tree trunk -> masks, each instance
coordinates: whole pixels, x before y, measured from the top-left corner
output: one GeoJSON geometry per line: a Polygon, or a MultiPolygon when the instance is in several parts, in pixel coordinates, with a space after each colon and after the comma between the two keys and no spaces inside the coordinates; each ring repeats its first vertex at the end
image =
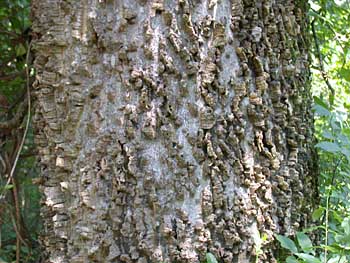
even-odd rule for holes
{"type": "Polygon", "coordinates": [[[306,0],[211,0],[207,1],[191,0],[146,1],[114,0],[32,0],[36,79],[35,83],[36,111],[34,120],[42,170],[43,216],[45,231],[42,237],[49,262],[83,263],[88,262],[203,262],[207,252],[213,253],[220,262],[254,262],[259,255],[259,262],[276,262],[276,246],[273,233],[290,234],[307,225],[316,195],[314,164],[311,103],[309,85],[309,68],[306,10],[306,0]],[[268,238],[258,256],[259,237],[264,235],[268,238]]]}

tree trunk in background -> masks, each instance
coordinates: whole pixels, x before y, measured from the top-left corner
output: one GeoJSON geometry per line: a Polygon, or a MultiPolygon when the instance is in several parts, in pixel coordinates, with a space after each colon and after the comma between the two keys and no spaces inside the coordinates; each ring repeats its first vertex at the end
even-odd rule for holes
{"type": "Polygon", "coordinates": [[[88,262],[200,262],[209,250],[222,262],[255,262],[255,245],[258,234],[267,236],[259,262],[275,262],[276,245],[273,241],[273,233],[290,234],[308,224],[309,215],[316,201],[311,104],[309,85],[308,39],[306,33],[306,1],[276,0],[213,0],[209,1],[191,0],[146,1],[114,0],[32,0],[35,61],[37,79],[35,83],[36,109],[35,119],[36,137],[42,167],[43,217],[46,232],[42,236],[49,262],[83,263],[88,262]]]}

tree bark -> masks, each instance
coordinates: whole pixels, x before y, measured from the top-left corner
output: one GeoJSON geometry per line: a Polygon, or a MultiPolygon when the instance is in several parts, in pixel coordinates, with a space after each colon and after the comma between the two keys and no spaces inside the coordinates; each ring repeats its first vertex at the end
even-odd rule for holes
{"type": "Polygon", "coordinates": [[[121,0],[33,0],[32,5],[36,77],[34,85],[36,98],[35,126],[43,179],[42,187],[43,199],[42,215],[45,227],[42,239],[47,255],[47,262],[138,262],[203,262],[207,252],[213,253],[220,262],[257,262],[276,262],[276,246],[273,233],[291,234],[308,224],[309,215],[317,199],[313,145],[313,129],[309,83],[309,70],[306,1],[300,0],[207,0],[139,1],[121,0]],[[267,238],[260,254],[256,255],[259,239],[264,234],[267,238]]]}

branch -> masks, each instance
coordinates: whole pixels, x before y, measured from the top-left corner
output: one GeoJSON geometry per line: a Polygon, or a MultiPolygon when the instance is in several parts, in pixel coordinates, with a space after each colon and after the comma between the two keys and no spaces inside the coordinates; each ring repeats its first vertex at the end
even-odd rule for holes
{"type": "Polygon", "coordinates": [[[28,99],[25,99],[19,106],[14,117],[11,119],[6,121],[0,122],[0,129],[12,129],[18,127],[26,113],[26,107],[28,104],[28,99]]]}
{"type": "Polygon", "coordinates": [[[331,93],[333,99],[331,101],[332,103],[330,104],[333,104],[334,97],[335,95],[335,91],[333,87],[331,85],[327,76],[327,73],[325,72],[323,60],[319,45],[319,44],[315,28],[315,20],[317,19],[314,19],[311,24],[313,37],[314,39],[316,50],[316,54],[318,58],[320,66],[320,70],[322,77],[331,93]]]}
{"type": "Polygon", "coordinates": [[[11,31],[6,30],[2,29],[0,29],[0,34],[5,34],[15,38],[18,38],[22,36],[20,35],[19,35],[11,31]]]}
{"type": "Polygon", "coordinates": [[[0,80],[5,81],[12,80],[20,76],[25,76],[25,71],[21,71],[23,72],[12,72],[14,73],[0,75],[0,80]]]}
{"type": "Polygon", "coordinates": [[[35,149],[31,149],[33,150],[30,150],[27,152],[20,155],[20,158],[29,158],[35,156],[39,155],[38,154],[38,151],[35,149]]]}
{"type": "Polygon", "coordinates": [[[17,231],[16,232],[16,263],[20,263],[21,247],[21,243],[22,241],[25,245],[26,244],[21,234],[21,218],[20,213],[19,200],[17,191],[17,187],[15,179],[15,177],[12,177],[11,179],[13,186],[12,192],[13,196],[14,203],[15,207],[15,218],[14,227],[17,231]]]}

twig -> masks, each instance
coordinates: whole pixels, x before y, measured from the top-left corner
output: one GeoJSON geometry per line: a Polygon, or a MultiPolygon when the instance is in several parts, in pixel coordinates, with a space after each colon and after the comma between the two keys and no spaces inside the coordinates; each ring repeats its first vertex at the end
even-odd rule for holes
{"type": "MultiPolygon", "coordinates": [[[[328,251],[327,247],[328,245],[328,241],[329,223],[329,213],[330,199],[332,192],[332,188],[330,188],[326,198],[326,205],[325,224],[325,238],[324,257],[324,263],[328,262],[327,261],[327,257],[328,251]]],[[[339,158],[335,166],[332,173],[331,184],[330,184],[331,186],[334,185],[334,181],[337,169],[341,162],[343,158],[339,158]]]]}
{"type": "Polygon", "coordinates": [[[331,85],[329,81],[326,73],[324,67],[323,59],[321,53],[317,36],[315,28],[315,20],[317,19],[314,19],[311,23],[312,32],[315,44],[316,49],[316,53],[319,61],[320,66],[320,70],[322,77],[324,80],[327,86],[330,91],[332,96],[332,100],[334,100],[335,92],[334,88],[331,85]]]}
{"type": "Polygon", "coordinates": [[[15,219],[16,217],[15,223],[17,227],[16,244],[16,263],[20,263],[21,247],[21,239],[24,243],[22,236],[21,235],[21,220],[20,213],[19,202],[17,192],[17,188],[15,179],[13,176],[12,180],[13,188],[12,190],[15,207],[15,219]]]}
{"type": "MultiPolygon", "coordinates": [[[[25,246],[27,246],[30,250],[30,247],[28,243],[24,240],[22,236],[19,232],[17,226],[14,214],[13,213],[12,205],[9,204],[4,202],[3,205],[3,209],[5,209],[9,210],[9,215],[10,213],[11,220],[14,230],[16,234],[16,241],[18,236],[20,240],[25,246]]],[[[14,241],[8,240],[5,242],[11,243],[14,241]]]]}
{"type": "Polygon", "coordinates": [[[0,162],[3,168],[2,170],[5,171],[6,169],[6,164],[4,159],[0,153],[0,162]]]}
{"type": "Polygon", "coordinates": [[[0,29],[0,33],[3,34],[5,34],[13,37],[16,38],[20,37],[21,36],[11,31],[5,30],[0,29]]]}
{"type": "Polygon", "coordinates": [[[328,194],[326,200],[326,207],[325,224],[325,239],[324,256],[324,263],[328,262],[327,261],[327,257],[328,251],[327,247],[328,245],[328,235],[329,219],[329,208],[330,194],[328,194]]]}
{"type": "Polygon", "coordinates": [[[342,59],[343,61],[342,66],[343,68],[346,62],[346,52],[345,48],[342,44],[339,38],[339,37],[332,27],[328,24],[330,23],[326,23],[327,27],[331,30],[335,37],[335,39],[338,44],[342,50],[344,55],[343,54],[343,59],[342,59]]]}
{"type": "Polygon", "coordinates": [[[31,149],[32,150],[27,150],[29,151],[20,155],[20,158],[29,158],[35,156],[37,156],[38,152],[37,150],[31,149]]]}
{"type": "Polygon", "coordinates": [[[13,80],[14,79],[20,76],[24,76],[25,72],[15,72],[13,73],[0,75],[0,80],[5,81],[13,80]]]}
{"type": "Polygon", "coordinates": [[[27,242],[23,239],[18,229],[18,227],[16,223],[16,221],[12,212],[10,212],[12,224],[13,224],[13,227],[16,234],[16,243],[17,243],[19,239],[19,242],[23,243],[24,245],[30,249],[30,247],[27,242]]]}
{"type": "Polygon", "coordinates": [[[28,100],[27,98],[19,105],[15,115],[14,115],[12,119],[7,120],[0,123],[0,129],[9,129],[16,128],[21,121],[22,121],[24,116],[25,116],[26,110],[27,106],[28,108],[27,100],[28,100]]]}
{"type": "MultiPolygon", "coordinates": [[[[16,155],[16,157],[11,169],[8,179],[4,188],[9,185],[13,177],[16,167],[19,157],[24,145],[25,139],[29,129],[31,114],[31,103],[30,90],[30,86],[29,57],[32,43],[30,42],[28,46],[28,49],[26,57],[26,72],[27,92],[27,98],[28,108],[27,119],[24,133],[21,142],[20,146],[16,155]]],[[[0,195],[0,200],[1,200],[5,197],[4,193],[0,195]]]]}

